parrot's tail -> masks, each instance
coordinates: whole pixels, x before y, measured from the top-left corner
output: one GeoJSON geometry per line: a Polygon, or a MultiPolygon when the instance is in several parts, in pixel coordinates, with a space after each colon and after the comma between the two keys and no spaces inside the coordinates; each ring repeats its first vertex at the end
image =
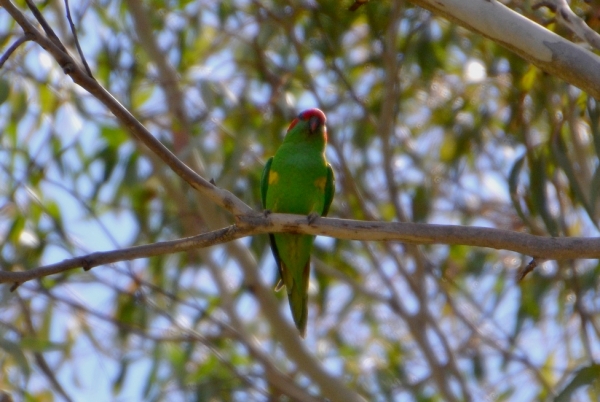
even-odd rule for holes
{"type": "Polygon", "coordinates": [[[300,278],[294,277],[300,281],[293,280],[293,285],[287,289],[288,292],[289,302],[293,318],[297,328],[304,339],[306,331],[308,312],[308,288],[310,272],[310,259],[306,264],[301,274],[300,278]]]}

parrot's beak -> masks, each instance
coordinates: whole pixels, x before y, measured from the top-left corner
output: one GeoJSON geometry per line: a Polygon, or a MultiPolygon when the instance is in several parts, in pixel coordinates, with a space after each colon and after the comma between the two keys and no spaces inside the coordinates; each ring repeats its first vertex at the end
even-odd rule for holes
{"type": "Polygon", "coordinates": [[[309,129],[311,133],[315,133],[319,127],[320,125],[320,119],[316,116],[312,116],[309,120],[309,129]]]}

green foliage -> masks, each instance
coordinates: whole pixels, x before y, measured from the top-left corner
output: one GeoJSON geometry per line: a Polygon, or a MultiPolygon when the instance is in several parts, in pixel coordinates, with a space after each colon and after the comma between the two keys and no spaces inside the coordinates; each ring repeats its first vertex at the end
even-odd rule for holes
{"type": "Polygon", "coordinates": [[[571,401],[574,394],[579,388],[589,386],[595,388],[595,390],[590,389],[590,398],[596,395],[600,394],[600,364],[592,364],[592,365],[578,369],[572,379],[567,385],[554,399],[555,402],[564,402],[571,401]]]}

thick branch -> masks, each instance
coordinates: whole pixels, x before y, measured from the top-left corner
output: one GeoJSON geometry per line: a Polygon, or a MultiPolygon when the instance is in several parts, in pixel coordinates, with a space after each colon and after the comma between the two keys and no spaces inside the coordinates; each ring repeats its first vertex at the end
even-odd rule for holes
{"type": "Polygon", "coordinates": [[[593,47],[600,50],[600,35],[588,26],[583,19],[577,16],[571,9],[566,0],[544,0],[532,6],[533,10],[542,7],[546,7],[555,13],[557,21],[563,24],[582,40],[586,42],[593,47]]]}
{"type": "Polygon", "coordinates": [[[306,218],[287,214],[272,214],[266,217],[260,213],[255,215],[245,215],[239,218],[241,228],[247,225],[257,228],[251,234],[275,232],[301,233],[334,237],[340,239],[374,241],[396,241],[413,244],[433,244],[464,245],[512,251],[526,255],[552,260],[577,259],[600,259],[600,238],[569,237],[565,238],[537,236],[525,233],[484,227],[470,227],[466,226],[411,223],[366,221],[326,218],[318,218],[311,226],[306,222],[306,218]]]}
{"type": "Polygon", "coordinates": [[[11,15],[27,34],[31,35],[33,40],[50,53],[73,81],[85,89],[110,110],[124,127],[157,155],[178,175],[204,196],[235,215],[239,215],[252,212],[251,208],[228,191],[218,188],[200,176],[180,160],[157,139],[122,105],[103,87],[94,79],[87,74],[83,67],[64,51],[62,45],[58,45],[37,29],[10,0],[0,0],[0,4],[11,15]]]}
{"type": "Polygon", "coordinates": [[[511,10],[498,1],[492,0],[411,0],[411,2],[459,24],[472,31],[479,33],[500,44],[541,69],[574,85],[598,99],[600,98],[600,57],[585,49],[570,42],[528,19],[511,10]]]}
{"type": "Polygon", "coordinates": [[[87,270],[97,266],[116,262],[191,250],[224,243],[251,235],[282,232],[318,235],[350,240],[381,241],[396,241],[413,244],[440,244],[473,246],[512,251],[540,259],[551,260],[578,259],[600,259],[600,238],[584,238],[576,237],[560,238],[536,236],[524,233],[490,228],[411,223],[364,221],[327,218],[319,218],[309,225],[305,216],[286,214],[271,214],[267,216],[257,213],[239,216],[239,224],[188,238],[133,247],[125,249],[105,252],[98,252],[30,270],[18,272],[0,271],[0,283],[12,283],[16,284],[81,267],[87,270]]]}

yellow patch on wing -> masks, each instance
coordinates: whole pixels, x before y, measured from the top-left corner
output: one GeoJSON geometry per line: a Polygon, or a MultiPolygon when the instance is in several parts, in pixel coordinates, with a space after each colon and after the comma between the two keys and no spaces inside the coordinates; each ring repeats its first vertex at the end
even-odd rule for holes
{"type": "Polygon", "coordinates": [[[317,188],[323,192],[325,191],[326,181],[327,183],[327,179],[326,177],[322,177],[315,180],[314,183],[317,188]]]}
{"type": "Polygon", "coordinates": [[[276,171],[270,170],[269,175],[268,182],[270,185],[273,184],[277,183],[279,179],[279,175],[276,171]]]}

